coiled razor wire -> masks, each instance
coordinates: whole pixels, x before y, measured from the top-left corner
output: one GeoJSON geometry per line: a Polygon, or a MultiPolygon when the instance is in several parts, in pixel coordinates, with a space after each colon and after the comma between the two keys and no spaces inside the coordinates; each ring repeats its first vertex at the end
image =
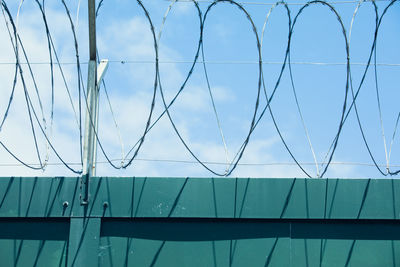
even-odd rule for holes
{"type": "MultiPolygon", "coordinates": [[[[260,38],[255,24],[250,14],[242,4],[233,0],[216,0],[208,3],[203,14],[198,1],[190,0],[196,9],[199,20],[199,35],[196,51],[190,68],[183,82],[171,101],[167,102],[159,69],[159,56],[158,52],[162,34],[169,13],[178,1],[172,0],[166,11],[160,28],[157,34],[149,12],[141,0],[137,0],[137,4],[146,17],[153,40],[155,57],[154,62],[155,73],[152,97],[150,108],[142,135],[125,156],[123,143],[108,95],[107,97],[114,121],[117,128],[122,149],[122,157],[120,165],[115,164],[106,151],[96,131],[95,134],[98,145],[108,164],[117,169],[126,168],[132,164],[143,145],[147,134],[155,127],[162,117],[167,116],[176,134],[186,149],[197,162],[212,174],[219,176],[230,176],[239,164],[250,141],[252,135],[268,110],[275,128],[285,148],[299,169],[308,177],[313,177],[296,158],[281,132],[271,105],[282,80],[283,72],[288,68],[290,81],[297,110],[314,162],[317,177],[322,177],[326,174],[338,146],[343,127],[353,108],[355,113],[361,134],[369,155],[374,165],[383,176],[400,174],[400,170],[393,170],[389,168],[392,149],[400,118],[400,111],[397,116],[393,133],[390,143],[386,140],[382,115],[377,69],[377,56],[376,45],[380,26],[385,15],[397,0],[393,0],[386,6],[381,15],[378,14],[378,7],[374,1],[370,1],[375,11],[375,27],[374,36],[369,55],[360,83],[354,88],[351,72],[350,42],[353,25],[360,6],[366,1],[359,1],[353,14],[348,35],[341,16],[330,2],[318,0],[311,1],[302,5],[292,20],[289,4],[283,1],[273,4],[266,16],[260,38]],[[328,8],[336,18],[339,24],[343,38],[346,55],[346,76],[344,88],[344,98],[337,130],[322,164],[318,163],[309,133],[298,98],[298,94],[293,75],[291,57],[292,40],[295,26],[300,16],[310,6],[320,6],[328,8]],[[213,95],[206,65],[204,46],[204,36],[206,21],[214,7],[223,3],[230,4],[239,10],[246,18],[254,35],[258,58],[257,96],[255,100],[249,128],[243,142],[230,162],[228,156],[228,151],[213,95]],[[226,155],[226,168],[224,172],[219,172],[213,169],[195,153],[181,134],[174,120],[170,110],[184,90],[196,67],[201,54],[203,69],[209,94],[226,155]],[[264,79],[262,49],[269,17],[277,6],[283,6],[286,10],[288,21],[288,39],[283,61],[277,78],[269,93],[264,79]],[[384,145],[386,164],[386,170],[382,170],[371,150],[361,121],[361,117],[356,103],[359,94],[364,84],[370,65],[374,65],[374,74],[376,95],[378,106],[380,125],[384,145]],[[160,94],[164,108],[160,115],[152,122],[156,99],[157,89],[160,94]],[[260,106],[262,92],[266,101],[265,105],[260,106]],[[351,91],[350,103],[347,103],[351,91]]],[[[25,49],[18,30],[18,26],[11,14],[5,0],[1,0],[1,9],[15,57],[15,65],[13,83],[7,105],[0,123],[0,133],[4,126],[14,99],[16,85],[19,79],[22,83],[31,130],[36,152],[38,164],[28,164],[8,148],[4,142],[0,140],[0,145],[13,157],[20,163],[28,168],[44,170],[48,162],[50,149],[54,152],[58,159],[71,171],[78,174],[82,173],[81,169],[74,169],[65,161],[53,144],[51,139],[54,118],[55,78],[55,64],[60,72],[79,130],[79,141],[81,164],[83,151],[82,136],[82,112],[88,109],[85,90],[81,68],[81,62],[75,25],[79,21],[73,22],[68,5],[62,0],[65,12],[69,20],[75,48],[77,87],[79,100],[77,112],[74,105],[68,83],[56,50],[43,3],[35,1],[41,13],[46,35],[49,60],[51,92],[50,122],[48,126],[45,118],[42,101],[28,55],[25,49]],[[21,65],[21,56],[29,71],[29,76],[33,83],[40,110],[40,114],[36,111],[27,87],[25,75],[21,65]],[[39,148],[35,126],[37,125],[46,142],[46,153],[43,161],[39,148]]],[[[100,0],[96,9],[96,18],[100,13],[101,7],[107,2],[100,0]]],[[[17,21],[19,20],[19,12],[23,5],[21,0],[18,10],[17,21]]],[[[78,3],[77,19],[80,5],[78,3]]],[[[95,122],[90,121],[92,128],[95,122]]]]}

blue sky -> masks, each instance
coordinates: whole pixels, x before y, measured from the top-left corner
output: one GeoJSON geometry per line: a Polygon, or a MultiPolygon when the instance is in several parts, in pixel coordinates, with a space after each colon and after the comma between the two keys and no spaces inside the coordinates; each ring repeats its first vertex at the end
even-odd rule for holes
{"type": "MultiPolygon", "coordinates": [[[[206,165],[217,172],[223,173],[239,149],[248,132],[255,108],[259,78],[258,53],[256,39],[252,26],[243,11],[230,3],[219,3],[210,10],[204,25],[203,42],[208,77],[228,152],[227,157],[210,99],[201,56],[184,90],[170,109],[170,114],[184,140],[201,161],[222,163],[206,165]]],[[[99,138],[110,159],[121,159],[139,139],[144,129],[152,98],[155,75],[153,41],[148,21],[135,1],[105,1],[100,9],[97,24],[99,57],[111,61],[105,77],[107,91],[118,127],[117,129],[104,92],[101,88],[100,105],[99,138]]],[[[291,40],[292,73],[299,104],[317,162],[323,162],[339,126],[346,88],[346,45],[341,26],[333,12],[326,6],[316,4],[306,8],[298,17],[291,40]]],[[[167,116],[163,117],[148,134],[136,160],[125,170],[115,170],[105,163],[104,155],[99,151],[97,175],[128,176],[214,176],[195,161],[178,138],[167,116]]],[[[173,6],[165,22],[159,42],[160,77],[167,102],[176,94],[186,77],[197,50],[200,30],[197,11],[191,2],[177,2],[173,6]]],[[[383,126],[389,151],[398,112],[400,62],[399,5],[396,1],[386,14],[379,30],[377,45],[377,62],[394,65],[378,65],[377,71],[383,126]]],[[[266,112],[251,137],[242,159],[232,175],[242,177],[305,177],[304,173],[295,164],[278,135],[270,114],[266,112]]],[[[287,66],[270,105],[283,138],[295,157],[313,178],[324,169],[316,167],[295,100],[287,66]]],[[[358,2],[332,4],[340,15],[350,42],[351,73],[354,89],[357,89],[370,53],[375,29],[375,14],[371,1],[360,4],[349,38],[350,25],[358,2]]],[[[335,154],[325,177],[383,177],[373,166],[365,146],[353,108],[343,127],[335,154]],[[341,164],[348,163],[362,163],[368,165],[341,164]]],[[[79,163],[72,168],[80,170],[79,129],[60,71],[55,67],[55,112],[52,130],[48,134],[57,151],[66,162],[79,163]]],[[[285,8],[281,5],[273,9],[266,25],[262,46],[263,72],[267,94],[271,93],[281,69],[288,41],[288,18],[285,8]]],[[[8,118],[0,133],[0,140],[27,163],[38,163],[22,87],[19,79],[8,118]]],[[[5,1],[18,25],[18,33],[32,63],[49,62],[45,29],[37,4],[33,1],[23,1],[17,17],[19,2],[5,1]]],[[[379,164],[387,165],[375,88],[374,67],[370,66],[356,104],[370,149],[379,164]]],[[[61,3],[49,2],[45,7],[50,30],[61,62],[72,63],[76,61],[73,39],[68,19],[61,3]]],[[[49,148],[49,164],[44,171],[35,171],[14,165],[19,163],[4,150],[0,150],[2,176],[13,175],[75,175],[61,164],[53,152],[49,148]]],[[[87,15],[86,2],[72,1],[68,5],[76,27],[83,78],[85,82],[87,70],[87,15]]],[[[51,81],[49,64],[31,64],[41,98],[47,124],[50,125],[51,81]]],[[[250,14],[260,39],[266,17],[272,5],[256,0],[242,4],[250,14]]],[[[158,36],[166,10],[171,2],[150,0],[143,3],[148,10],[158,36]]],[[[0,62],[11,63],[16,62],[3,17],[0,26],[0,39],[8,41],[0,43],[0,62]]],[[[75,64],[63,64],[62,66],[76,111],[78,111],[78,94],[75,64]]],[[[14,64],[1,64],[2,95],[10,95],[15,68],[14,64]]],[[[28,67],[24,64],[23,69],[35,110],[41,111],[28,67]]],[[[393,142],[390,164],[399,165],[399,144],[397,136],[393,142]]],[[[41,158],[46,158],[46,141],[35,122],[41,158]]],[[[153,120],[165,109],[158,88],[153,120]]],[[[292,20],[302,6],[297,2],[288,2],[292,20]]],[[[377,4],[379,16],[390,2],[380,0],[377,4]]],[[[261,90],[259,114],[266,104],[265,95],[261,90]]],[[[6,108],[8,97],[0,99],[1,115],[6,108]]],[[[211,2],[200,2],[203,15],[211,2]]],[[[351,104],[351,90],[346,101],[351,104]]]]}

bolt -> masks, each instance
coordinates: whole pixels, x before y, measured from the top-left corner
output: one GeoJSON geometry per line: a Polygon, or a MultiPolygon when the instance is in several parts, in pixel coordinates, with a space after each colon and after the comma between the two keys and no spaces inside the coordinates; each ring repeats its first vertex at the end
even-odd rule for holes
{"type": "Polygon", "coordinates": [[[107,201],[103,203],[103,207],[106,208],[110,205],[109,204],[107,201]]]}
{"type": "Polygon", "coordinates": [[[64,201],[63,204],[62,204],[64,208],[67,208],[69,206],[69,202],[68,201],[64,201]]]}

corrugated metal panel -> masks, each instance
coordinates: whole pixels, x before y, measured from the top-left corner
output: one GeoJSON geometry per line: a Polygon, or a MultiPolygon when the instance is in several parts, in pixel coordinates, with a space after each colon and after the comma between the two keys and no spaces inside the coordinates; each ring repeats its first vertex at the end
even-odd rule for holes
{"type": "Polygon", "coordinates": [[[19,178],[0,178],[0,250],[1,266],[238,266],[400,266],[400,181],[393,179],[275,179],[212,178],[137,178],[95,177],[90,180],[90,202],[88,206],[80,206],[80,177],[19,178]]]}

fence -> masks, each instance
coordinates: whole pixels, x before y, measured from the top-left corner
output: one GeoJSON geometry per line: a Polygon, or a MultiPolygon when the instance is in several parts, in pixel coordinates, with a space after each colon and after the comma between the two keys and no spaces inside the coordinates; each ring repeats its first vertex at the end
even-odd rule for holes
{"type": "Polygon", "coordinates": [[[24,178],[10,177],[0,179],[0,256],[2,266],[400,266],[400,181],[395,179],[260,179],[228,178],[137,178],[95,177],[91,179],[89,205],[80,206],[80,178],[59,177],[43,178],[24,178]]]}

